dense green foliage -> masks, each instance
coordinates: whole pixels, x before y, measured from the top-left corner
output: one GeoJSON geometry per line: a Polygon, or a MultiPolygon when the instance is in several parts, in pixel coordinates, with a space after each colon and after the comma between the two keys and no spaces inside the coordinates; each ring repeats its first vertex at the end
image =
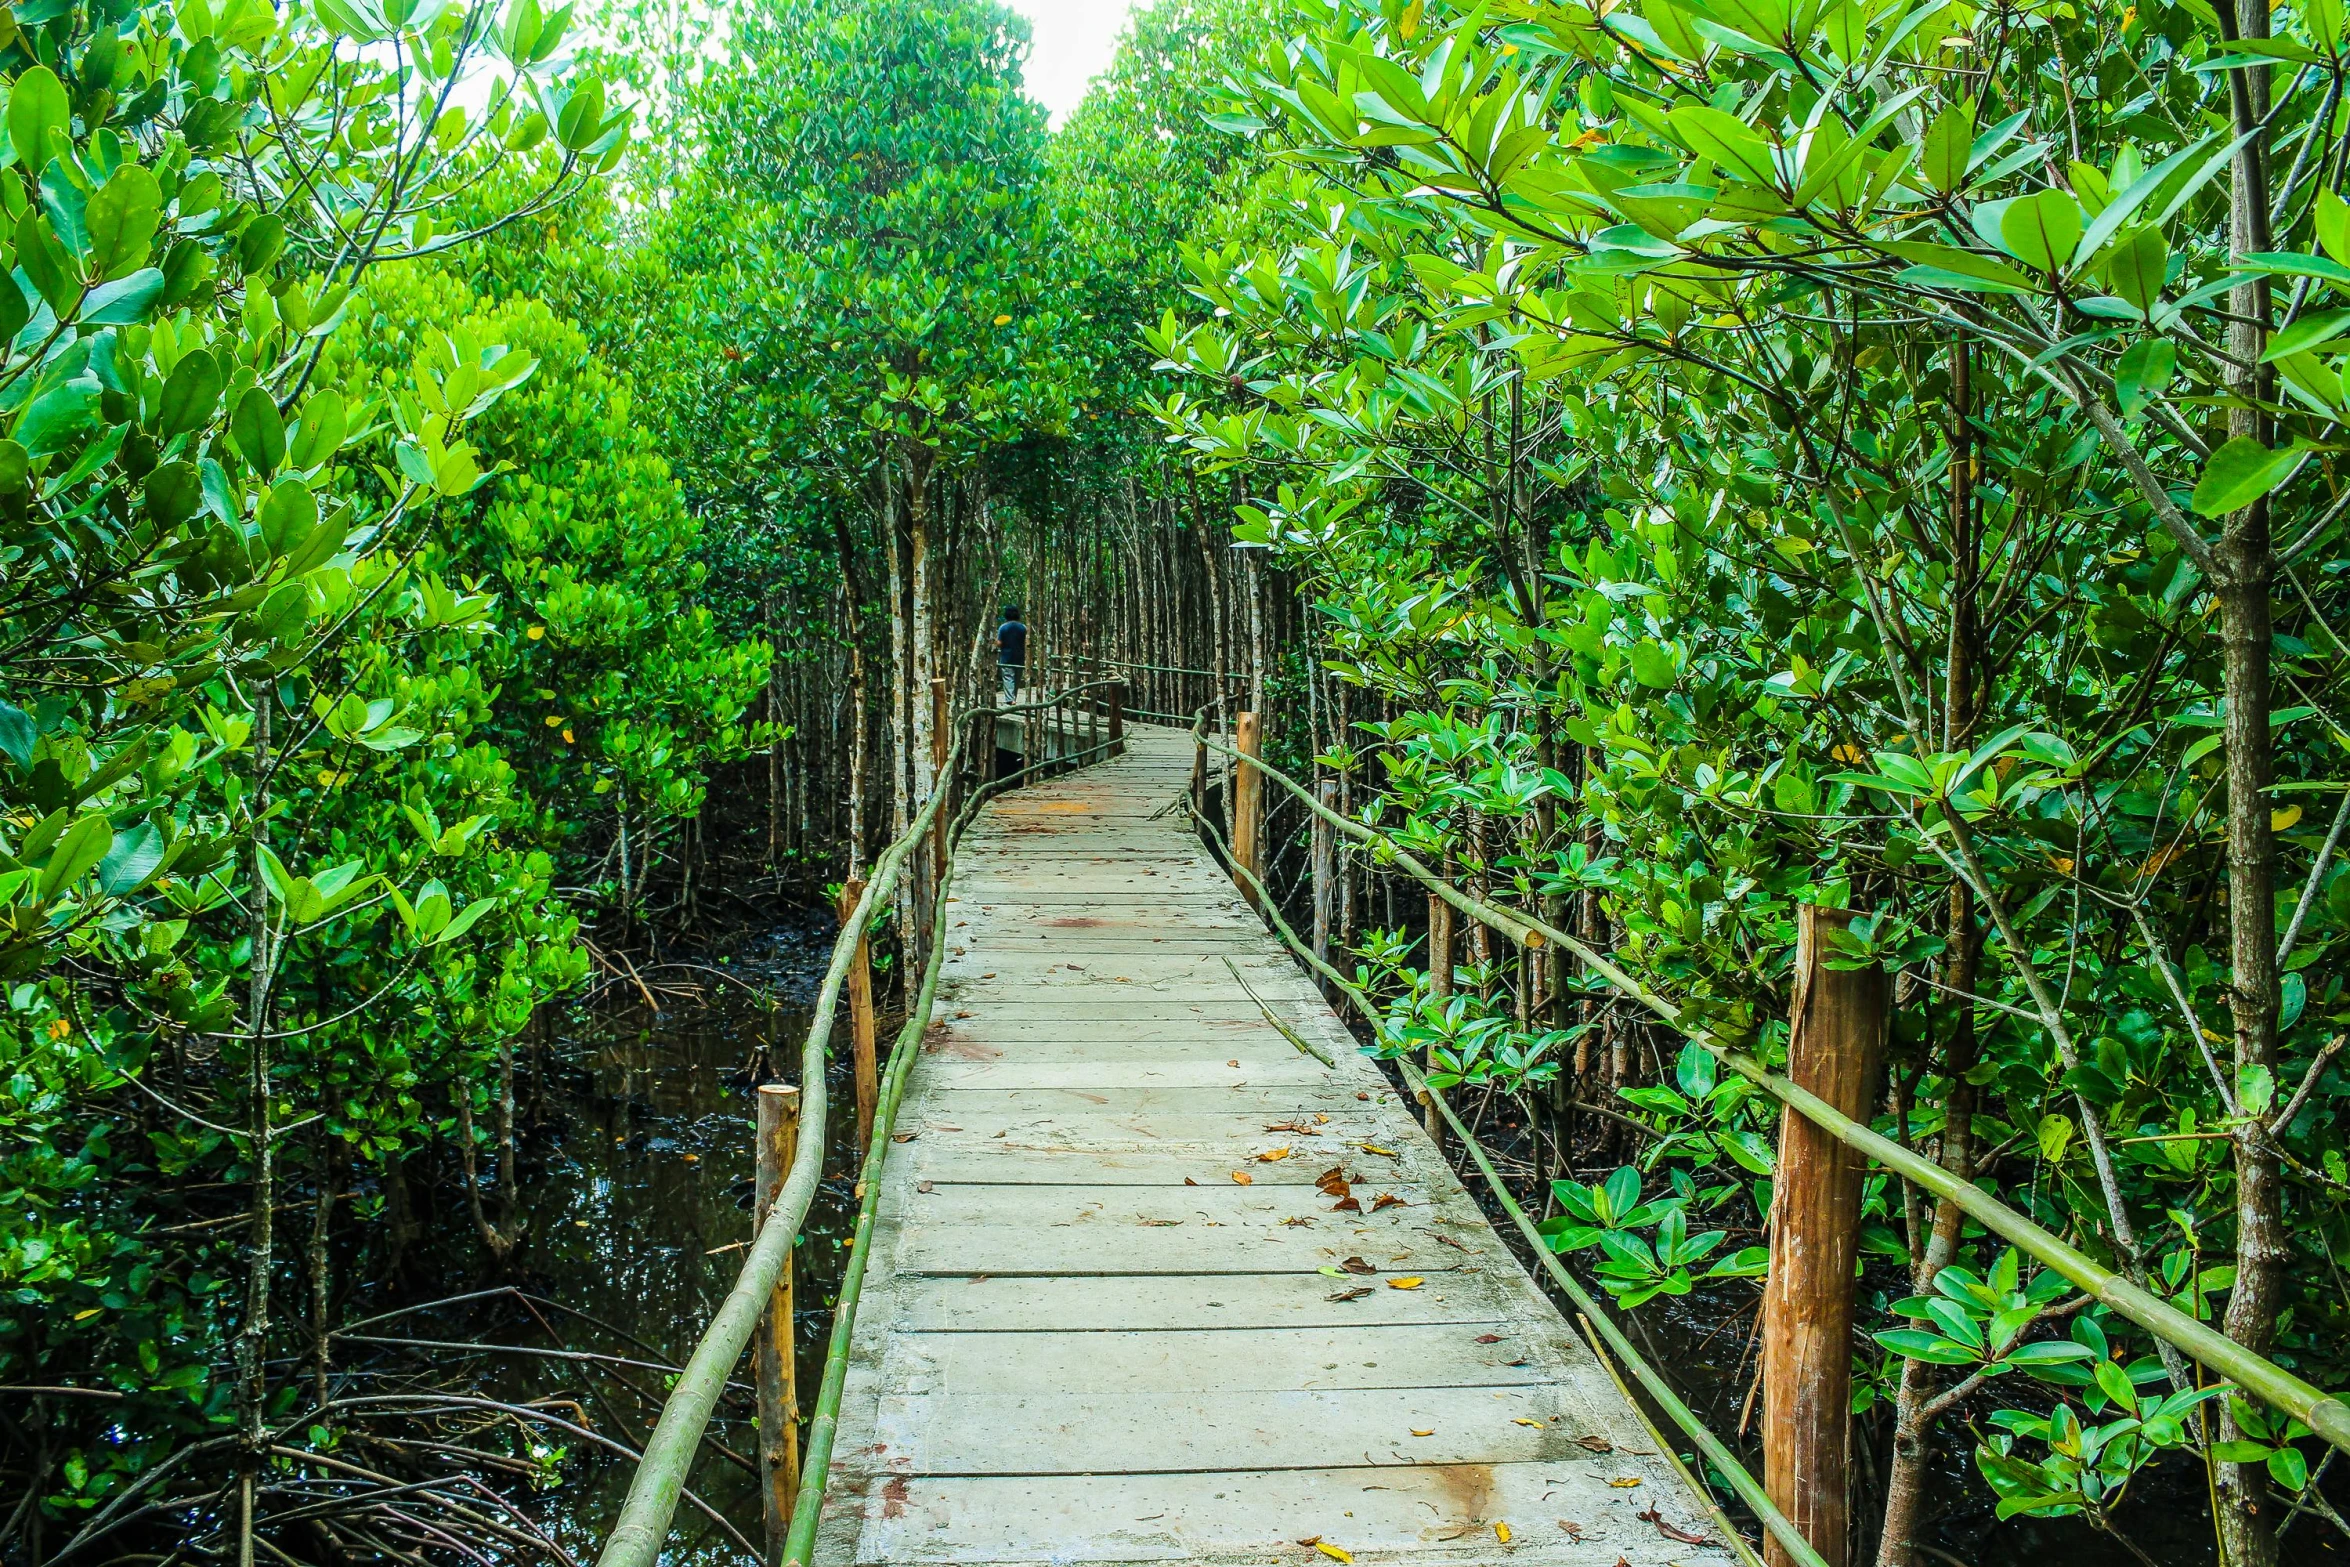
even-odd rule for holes
{"type": "MultiPolygon", "coordinates": [[[[2346,273],[2338,14],[2216,14],[2201,5],[2002,10],[1928,4],[1477,7],[1338,1],[1299,8],[1300,40],[1266,57],[1235,117],[1297,181],[1289,233],[1273,245],[1195,251],[1194,287],[1219,320],[1166,319],[1153,343],[1193,384],[1160,413],[1209,465],[1251,473],[1253,540],[1314,567],[1340,672],[1399,709],[1336,764],[1378,767],[1375,812],[1485,886],[1567,917],[1723,1037],[1781,1050],[1796,905],[1853,910],[1845,961],[1893,969],[1900,997],[1881,1127],[2104,1252],[2242,1341],[2336,1384],[2350,1354],[2340,1033],[2350,885],[2339,847],[2341,594],[2339,287],[2346,273]]],[[[2136,1469],[2168,1447],[2210,1459],[2225,1560],[2263,1562],[2308,1466],[2239,1400],[2141,1426],[2127,1387],[2191,1386],[2183,1366],[2036,1284],[1967,1293],[1996,1262],[1947,1209],[1878,1182],[1867,1289],[1876,1315],[1858,1400],[1894,1453],[1885,1560],[1907,1561],[1940,1390],[1978,1371],[2026,1407],[1993,1415],[1975,1457],[2002,1510],[2110,1519],[2136,1469]],[[2004,1347],[2024,1330],[2067,1346],[2024,1368],[2069,1396],[2021,1390],[2004,1347]],[[1983,1338],[1999,1290],[2027,1303],[1983,1338]]],[[[1390,1048],[1431,1048],[1442,1080],[1607,1083],[1654,1129],[1640,1162],[1675,1183],[1663,1206],[1566,1231],[1632,1299],[1694,1286],[1658,1222],[1755,1227],[1768,1204],[1768,1113],[1684,1052],[1679,1083],[1639,1084],[1624,1051],[1641,1027],[1576,974],[1480,971],[1443,999],[1391,941],[1371,965],[1396,990],[1390,1048]]]]}
{"type": "MultiPolygon", "coordinates": [[[[114,4],[4,16],[0,415],[0,1383],[122,1394],[41,1404],[8,1549],[147,1494],[170,1458],[227,1490],[276,1440],[332,1449],[358,1421],[329,1334],[359,1283],[397,1274],[427,1239],[417,1188],[452,1182],[493,1269],[521,1259],[514,1042],[613,945],[690,914],[708,826],[763,841],[768,884],[811,891],[863,859],[933,788],[933,681],[962,709],[988,695],[994,606],[1025,601],[1039,661],[1271,718],[1271,749],[1481,894],[1574,930],[1718,1037],[1783,1060],[1798,909],[1842,910],[1834,963],[1888,970],[1897,1000],[1876,1124],[2318,1383],[2350,1380],[2343,751],[2345,366],[2350,363],[2350,46],[2331,2],[1975,7],[1954,0],[1160,1],[1060,131],[1019,88],[1026,27],[993,0],[759,0],[718,12],[615,7],[584,58],[537,3],[114,4]]],[[[2265,1567],[2294,1508],[2323,1513],[2305,1442],[1895,1180],[1871,1176],[1854,1393],[1858,1436],[1883,1455],[1881,1561],[1976,1544],[1969,1510],[2125,1532],[2141,1474],[2209,1497],[2222,1560],[2265,1567]],[[1929,1508],[1926,1478],[1957,1459],[1980,1484],[1929,1508]]],[[[1438,971],[1418,904],[1366,859],[1346,870],[1335,927],[1385,1008],[1373,1045],[1516,1107],[1559,1249],[1582,1254],[1627,1309],[1684,1296],[1724,1321],[1753,1309],[1775,1159],[1770,1106],[1560,955],[1471,932],[1438,971]]],[[[209,1502],[164,1524],[218,1547],[243,1525],[209,1502]]],[[[1281,816],[1276,881],[1303,874],[1281,816]]]]}

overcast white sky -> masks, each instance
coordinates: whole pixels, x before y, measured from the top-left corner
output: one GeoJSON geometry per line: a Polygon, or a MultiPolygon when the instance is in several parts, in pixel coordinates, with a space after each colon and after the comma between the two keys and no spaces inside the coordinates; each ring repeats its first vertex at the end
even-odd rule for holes
{"type": "Polygon", "coordinates": [[[1033,44],[1024,75],[1027,92],[1049,110],[1056,127],[1083,98],[1090,78],[1108,66],[1133,0],[1006,0],[1010,7],[1032,22],[1033,44]]]}

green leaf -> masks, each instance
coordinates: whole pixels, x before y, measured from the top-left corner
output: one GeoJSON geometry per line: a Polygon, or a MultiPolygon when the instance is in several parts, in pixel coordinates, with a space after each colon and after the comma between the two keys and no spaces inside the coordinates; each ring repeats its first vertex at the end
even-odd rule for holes
{"type": "Polygon", "coordinates": [[[164,293],[165,279],[162,270],[150,267],[141,269],[99,286],[89,293],[76,319],[80,325],[134,325],[146,320],[164,293]]]}
{"type": "Polygon", "coordinates": [[[1956,191],[1964,182],[1974,138],[1974,104],[1971,98],[1945,107],[1928,128],[1921,146],[1920,170],[1934,189],[1947,193],[1956,191]]]}
{"type": "Polygon", "coordinates": [[[39,394],[24,408],[11,434],[35,460],[65,450],[97,425],[99,389],[95,381],[78,377],[39,394]]]}
{"type": "Polygon", "coordinates": [[[2296,471],[2306,457],[2306,449],[2294,448],[2274,452],[2246,435],[2232,438],[2209,456],[2191,501],[2192,510],[2207,518],[2218,518],[2238,510],[2277,489],[2296,471]]]}
{"type": "Polygon", "coordinates": [[[142,822],[117,837],[100,863],[98,879],[100,890],[109,896],[120,897],[134,892],[150,878],[162,862],[166,846],[163,834],[152,823],[142,822]]]}
{"type": "Polygon", "coordinates": [[[2121,236],[2105,254],[2104,277],[2112,292],[2142,313],[2151,309],[2166,282],[2169,254],[2167,244],[2160,230],[2150,223],[2132,230],[2121,236]]]}
{"type": "Polygon", "coordinates": [[[160,219],[163,195],[155,176],[141,164],[127,163],[117,168],[111,178],[90,196],[86,213],[94,275],[116,276],[144,265],[160,219]]]}
{"type": "Polygon", "coordinates": [[[308,538],[318,519],[318,507],[309,487],[297,478],[290,477],[272,487],[263,501],[258,516],[261,534],[272,555],[282,557],[292,554],[308,538]]]}
{"type": "Polygon", "coordinates": [[[1873,1335],[1876,1341],[1906,1358],[1934,1364],[1951,1365],[1974,1365],[1982,1358],[1976,1352],[1937,1334],[1918,1330],[1903,1329],[1880,1332],[1873,1335]]]}
{"type": "Polygon", "coordinates": [[[2000,217],[1999,233],[2007,250],[2025,264],[2053,277],[2064,270],[2082,236],[2085,221],[2079,205],[2069,193],[2051,188],[2010,202],[2000,217]]]}
{"type": "Polygon", "coordinates": [[[70,319],[81,297],[81,280],[47,220],[35,207],[28,206],[19,220],[16,235],[17,263],[60,320],[70,319]]]}
{"type": "Polygon", "coordinates": [[[28,769],[32,767],[38,732],[28,714],[4,699],[0,699],[0,754],[6,754],[19,768],[28,769]]]}
{"type": "Polygon", "coordinates": [[[1642,684],[1661,689],[1673,687],[1679,676],[1670,652],[1652,639],[1645,638],[1631,647],[1630,656],[1633,673],[1642,684]]]}
{"type": "Polygon", "coordinates": [[[2350,266],[2350,204],[2332,190],[2321,187],[2314,208],[2314,222],[2317,236],[2324,251],[2334,261],[2350,266]]]}
{"type": "Polygon", "coordinates": [[[2115,389],[2119,410],[2125,418],[2134,415],[2167,390],[2175,373],[2176,350],[2169,342],[2159,339],[2146,339],[2132,345],[2120,358],[2115,371],[2115,389]]]}
{"type": "Polygon", "coordinates": [[[185,354],[174,368],[162,391],[158,415],[161,433],[167,438],[195,431],[211,421],[226,383],[216,359],[208,349],[196,348],[185,354]]]}
{"type": "Polygon", "coordinates": [[[1957,247],[1914,241],[1889,241],[1881,246],[1887,253],[1915,264],[1901,276],[1903,280],[1925,286],[2020,294],[2039,292],[2030,280],[1997,258],[1957,247]]]}
{"type": "Polygon", "coordinates": [[[1779,178],[1770,147],[1756,131],[1725,111],[1699,104],[1671,110],[1666,117],[1673,131],[1698,155],[1707,159],[1724,172],[1753,185],[1775,188],[1779,178]]]}
{"type": "Polygon", "coordinates": [[[37,171],[45,168],[56,151],[51,142],[64,140],[69,131],[71,111],[65,88],[47,65],[35,64],[18,75],[10,91],[7,112],[9,139],[20,166],[37,171]]]}
{"type": "Polygon", "coordinates": [[[2274,363],[2303,352],[2320,348],[2342,333],[2345,324],[2350,324],[2350,308],[2311,313],[2298,319],[2292,325],[2270,335],[2269,344],[2259,362],[2274,363]]]}
{"type": "Polygon", "coordinates": [[[2277,1483],[2289,1491],[2298,1492],[2304,1489],[2308,1483],[2309,1473],[2305,1458],[2295,1447],[2281,1446],[2271,1453],[2267,1461],[2268,1472],[2277,1483]]]}
{"type": "Polygon", "coordinates": [[[92,814],[78,819],[60,836],[42,871],[38,894],[44,899],[53,898],[102,861],[112,847],[115,835],[104,814],[92,814]]]}
{"type": "Polygon", "coordinates": [[[231,419],[230,434],[241,456],[264,477],[274,473],[286,456],[286,435],[282,420],[273,398],[260,385],[249,388],[239,399],[231,419]]]}

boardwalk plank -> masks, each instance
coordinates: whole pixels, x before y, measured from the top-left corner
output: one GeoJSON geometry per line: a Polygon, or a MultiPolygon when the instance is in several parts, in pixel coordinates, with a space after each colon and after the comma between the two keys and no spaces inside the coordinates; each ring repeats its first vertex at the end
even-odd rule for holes
{"type": "Polygon", "coordinates": [[[1288,1563],[1325,1559],[1300,1542],[1322,1537],[1369,1563],[1534,1562],[1722,1567],[1724,1551],[1675,1541],[1638,1515],[1649,1507],[1680,1530],[1707,1530],[1694,1500],[1647,1449],[1653,1439],[1484,1219],[1399,1097],[1168,807],[1189,783],[1190,743],[1179,733],[1134,725],[1122,759],[1008,796],[984,810],[961,854],[937,1011],[909,1084],[880,1201],[817,1559],[832,1567],[892,1563],[1288,1563]],[[1403,1201],[1378,1212],[1340,1213],[1315,1178],[1336,1166],[1366,1205],[1385,1192],[1403,1201]]]}

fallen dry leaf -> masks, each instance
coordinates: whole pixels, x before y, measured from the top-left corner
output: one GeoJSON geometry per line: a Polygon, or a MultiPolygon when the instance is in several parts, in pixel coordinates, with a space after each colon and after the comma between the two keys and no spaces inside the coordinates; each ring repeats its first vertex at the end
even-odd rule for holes
{"type": "Polygon", "coordinates": [[[1358,1091],[1355,1097],[1359,1100],[1368,1101],[1371,1096],[1367,1091],[1358,1091]]]}
{"type": "Polygon", "coordinates": [[[1503,1544],[1508,1544],[1512,1537],[1510,1528],[1506,1522],[1496,1521],[1493,1526],[1498,1541],[1503,1544]]]}
{"type": "Polygon", "coordinates": [[[985,979],[992,979],[998,976],[993,971],[981,974],[980,978],[985,979]]]}
{"type": "Polygon", "coordinates": [[[1417,1276],[1399,1278],[1392,1278],[1387,1281],[1390,1288],[1402,1290],[1416,1289],[1422,1286],[1424,1280],[1417,1276]]]}
{"type": "Polygon", "coordinates": [[[1423,1438],[1433,1436],[1435,1433],[1433,1428],[1425,1429],[1411,1428],[1411,1436],[1423,1438]]]}
{"type": "Polygon", "coordinates": [[[1359,1213],[1363,1211],[1359,1201],[1350,1196],[1345,1196],[1335,1203],[1331,1211],[1359,1213]]]}
{"type": "Polygon", "coordinates": [[[1332,1294],[1326,1298],[1332,1302],[1349,1302],[1358,1300],[1372,1294],[1372,1289],[1368,1285],[1332,1294]]]}
{"type": "Polygon", "coordinates": [[[1650,1522],[1665,1536],[1680,1543],[1691,1545],[1701,1545],[1707,1543],[1707,1535],[1681,1529],[1665,1520],[1654,1505],[1636,1515],[1643,1520],[1650,1522]]]}
{"type": "Polygon", "coordinates": [[[952,1015],[958,1020],[970,1018],[973,1014],[969,1011],[965,1010],[958,1010],[952,1015]]]}
{"type": "Polygon", "coordinates": [[[1375,1198],[1371,1211],[1375,1212],[1384,1210],[1389,1207],[1407,1205],[1405,1200],[1390,1194],[1381,1193],[1375,1198]]]}
{"type": "Polygon", "coordinates": [[[1548,1429],[1547,1423],[1542,1420],[1524,1417],[1516,1417],[1513,1422],[1518,1425],[1540,1430],[1548,1429]]]}
{"type": "Polygon", "coordinates": [[[1349,1272],[1360,1275],[1376,1274],[1377,1267],[1361,1256],[1355,1255],[1343,1259],[1339,1266],[1349,1272]]]}
{"type": "Polygon", "coordinates": [[[1139,1221],[1143,1227],[1172,1227],[1179,1226],[1183,1221],[1168,1219],[1152,1219],[1146,1218],[1139,1221]]]}
{"type": "Polygon", "coordinates": [[[1501,1335],[1489,1333],[1477,1336],[1474,1342],[1481,1345],[1488,1345],[1501,1342],[1501,1335]]]}
{"type": "Polygon", "coordinates": [[[1343,1548],[1327,1542],[1318,1540],[1315,1545],[1315,1549],[1330,1559],[1343,1563],[1352,1563],[1353,1559],[1352,1554],[1343,1548]]]}
{"type": "Polygon", "coordinates": [[[1253,1184],[1253,1176],[1244,1170],[1236,1170],[1231,1173],[1231,1179],[1235,1184],[1248,1185],[1253,1184]]]}
{"type": "Polygon", "coordinates": [[[1260,1162],[1276,1162],[1290,1157],[1291,1150],[1289,1146],[1285,1145],[1259,1154],[1255,1157],[1260,1162]]]}
{"type": "Polygon", "coordinates": [[[1400,1158],[1399,1154],[1393,1150],[1366,1142],[1358,1145],[1365,1152],[1389,1158],[1400,1158]]]}
{"type": "Polygon", "coordinates": [[[1331,1118],[1325,1113],[1316,1112],[1314,1119],[1317,1124],[1327,1124],[1331,1118]]]}
{"type": "Polygon", "coordinates": [[[1614,1477],[1607,1480],[1607,1484],[1612,1488],[1633,1488],[1639,1486],[1642,1482],[1639,1477],[1614,1477]]]}
{"type": "Polygon", "coordinates": [[[1588,1435],[1577,1439],[1577,1445],[1595,1453],[1604,1454],[1614,1450],[1612,1443],[1605,1438],[1595,1435],[1588,1435]]]}
{"type": "Polygon", "coordinates": [[[1194,1178],[1186,1177],[1183,1183],[1187,1186],[1192,1186],[1196,1187],[1198,1183],[1194,1178]]]}
{"type": "Polygon", "coordinates": [[[1560,1529],[1568,1535],[1570,1539],[1579,1543],[1583,1532],[1583,1527],[1579,1522],[1561,1519],[1557,1521],[1560,1529]]]}
{"type": "Polygon", "coordinates": [[[1240,1064],[1239,1060],[1235,1059],[1231,1059],[1226,1063],[1229,1068],[1238,1068],[1240,1064]]]}
{"type": "Polygon", "coordinates": [[[917,1182],[917,1192],[924,1194],[929,1194],[935,1191],[934,1183],[928,1179],[917,1182]]]}

